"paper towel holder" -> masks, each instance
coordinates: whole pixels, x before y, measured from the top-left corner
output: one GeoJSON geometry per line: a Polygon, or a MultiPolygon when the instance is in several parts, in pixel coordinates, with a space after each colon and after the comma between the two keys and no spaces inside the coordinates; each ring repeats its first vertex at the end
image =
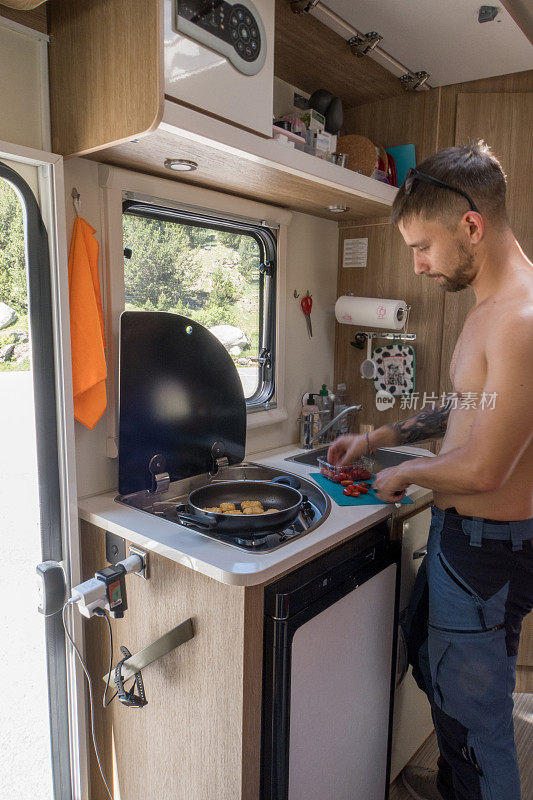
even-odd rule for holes
{"type": "Polygon", "coordinates": [[[370,331],[372,332],[362,331],[357,331],[354,337],[354,341],[350,342],[351,345],[358,349],[363,349],[366,339],[382,339],[398,341],[415,341],[418,336],[414,333],[408,333],[380,332],[370,331]],[[366,337],[363,340],[362,337],[366,337]]]}

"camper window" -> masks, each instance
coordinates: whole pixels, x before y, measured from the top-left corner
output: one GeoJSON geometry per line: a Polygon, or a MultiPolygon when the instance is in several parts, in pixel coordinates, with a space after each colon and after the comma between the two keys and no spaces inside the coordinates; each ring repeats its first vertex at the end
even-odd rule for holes
{"type": "Polygon", "coordinates": [[[274,395],[276,242],[273,231],[259,224],[231,220],[128,200],[123,205],[124,272],[126,309],[175,312],[184,315],[204,325],[222,342],[232,357],[243,385],[248,411],[265,410],[274,395]]]}

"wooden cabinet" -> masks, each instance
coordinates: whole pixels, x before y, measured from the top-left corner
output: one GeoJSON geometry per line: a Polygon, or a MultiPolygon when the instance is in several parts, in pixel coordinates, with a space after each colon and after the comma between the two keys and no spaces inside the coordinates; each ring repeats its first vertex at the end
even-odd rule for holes
{"type": "MultiPolygon", "coordinates": [[[[389,213],[396,189],[282,145],[272,139],[258,135],[184,102],[180,103],[164,94],[162,31],[163,0],[117,0],[98,4],[87,0],[52,0],[49,11],[52,150],[66,156],[89,155],[97,160],[270,203],[332,219],[339,219],[327,206],[345,205],[349,209],[342,217],[349,219],[379,216],[389,213]],[[182,158],[197,162],[198,170],[178,175],[164,166],[165,159],[182,158]]],[[[285,80],[288,76],[288,60],[299,63],[300,49],[313,66],[317,86],[320,82],[319,60],[311,59],[301,34],[303,26],[317,26],[326,40],[344,41],[315,20],[297,21],[285,1],[275,6],[283,22],[283,36],[276,35],[276,58],[285,80]],[[299,49],[290,49],[296,35],[299,49]]],[[[399,92],[399,86],[381,66],[369,61],[366,67],[357,65],[357,71],[371,70],[373,85],[383,78],[383,95],[399,92]]]]}
{"type": "MultiPolygon", "coordinates": [[[[149,582],[133,575],[127,581],[128,609],[123,619],[112,621],[116,664],[119,645],[126,645],[133,654],[190,616],[193,620],[194,638],[146,668],[143,674],[148,705],[142,709],[130,709],[115,701],[105,710],[100,703],[104,686],[102,678],[109,666],[109,645],[106,625],[96,617],[85,622],[85,639],[87,660],[94,687],[96,733],[105,773],[117,796],[127,800],[190,800],[195,797],[204,800],[251,800],[259,798],[260,730],[262,671],[263,590],[222,584],[187,567],[151,553],[149,582]]],[[[84,576],[90,576],[105,563],[105,537],[103,531],[82,522],[84,576]]],[[[106,795],[91,747],[91,800],[106,800],[106,795]]]]}

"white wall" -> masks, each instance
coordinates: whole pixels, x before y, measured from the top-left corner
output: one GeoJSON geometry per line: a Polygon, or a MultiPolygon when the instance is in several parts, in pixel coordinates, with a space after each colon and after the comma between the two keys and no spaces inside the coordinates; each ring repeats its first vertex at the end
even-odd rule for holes
{"type": "MultiPolygon", "coordinates": [[[[285,335],[278,343],[278,352],[284,363],[284,404],[288,418],[266,426],[249,428],[247,439],[247,454],[297,442],[300,399],[304,391],[317,390],[324,381],[330,386],[333,380],[334,358],[334,322],[333,307],[336,300],[338,232],[337,223],[295,212],[287,229],[286,260],[280,265],[283,293],[279,301],[286,306],[285,335]],[[304,316],[300,308],[300,300],[293,297],[295,288],[301,296],[308,290],[313,296],[313,340],[308,338],[304,316]]],[[[114,489],[117,484],[117,460],[107,457],[109,426],[115,411],[111,407],[92,432],[76,422],[76,446],[78,491],[80,497],[114,489]]],[[[103,205],[98,180],[98,163],[85,159],[73,159],[65,161],[65,198],[67,213],[67,231],[70,242],[75,216],[71,195],[72,188],[76,187],[81,196],[82,214],[97,231],[96,237],[101,244],[101,261],[103,253],[102,232],[105,226],[103,205]]],[[[217,201],[227,207],[228,196],[210,192],[209,207],[216,208],[217,201]]],[[[120,257],[112,270],[123,270],[123,261],[120,257]]],[[[104,293],[106,290],[104,265],[100,264],[104,293]]],[[[235,199],[239,213],[243,213],[243,201],[235,199]]],[[[250,213],[253,217],[256,204],[250,203],[250,213]]],[[[169,182],[159,180],[158,186],[162,187],[169,182]]]]}
{"type": "Polygon", "coordinates": [[[253,453],[298,441],[299,433],[297,419],[300,412],[302,393],[309,391],[318,391],[323,383],[332,388],[334,373],[334,352],[335,318],[333,312],[337,289],[338,228],[336,223],[305,214],[295,213],[288,231],[287,256],[285,268],[286,282],[284,299],[286,304],[285,341],[278,344],[285,357],[285,406],[289,415],[287,420],[274,426],[249,430],[247,438],[247,453],[253,453]],[[313,339],[308,338],[305,319],[300,307],[300,299],[307,290],[313,295],[312,321],[313,339]],[[292,294],[296,288],[300,298],[295,299],[292,294]]]}
{"type": "Polygon", "coordinates": [[[2,112],[0,116],[0,139],[12,143],[48,151],[50,147],[46,36],[30,29],[4,19],[0,17],[0,96],[2,100],[2,112]]]}

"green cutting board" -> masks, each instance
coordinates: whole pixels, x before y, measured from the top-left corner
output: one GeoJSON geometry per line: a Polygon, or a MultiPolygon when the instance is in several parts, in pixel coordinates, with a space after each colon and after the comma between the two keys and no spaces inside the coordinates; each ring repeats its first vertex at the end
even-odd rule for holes
{"type": "MultiPolygon", "coordinates": [[[[362,494],[357,497],[349,497],[343,494],[344,487],[337,483],[331,481],[320,473],[310,473],[310,475],[333,500],[340,506],[353,506],[372,505],[376,504],[383,505],[388,505],[385,502],[377,497],[373,489],[366,494],[362,494]]],[[[413,503],[411,499],[404,497],[400,502],[404,504],[413,503]]],[[[372,481],[361,481],[361,483],[365,483],[370,486],[372,481]]]]}

